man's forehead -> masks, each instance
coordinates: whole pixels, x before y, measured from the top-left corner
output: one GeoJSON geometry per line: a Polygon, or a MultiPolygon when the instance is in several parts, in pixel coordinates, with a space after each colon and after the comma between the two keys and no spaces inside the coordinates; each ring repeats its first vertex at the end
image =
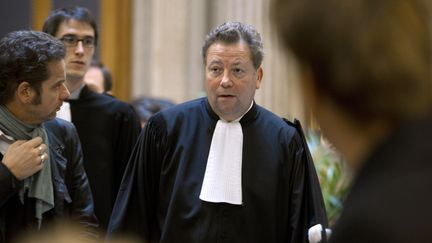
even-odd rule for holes
{"type": "Polygon", "coordinates": [[[79,34],[83,34],[87,36],[95,36],[95,31],[91,24],[87,22],[76,20],[78,19],[66,19],[62,22],[60,23],[58,27],[57,34],[62,34],[60,35],[69,34],[74,34],[80,32],[79,34]],[[86,33],[81,33],[84,32],[86,33]]]}
{"type": "Polygon", "coordinates": [[[234,62],[242,62],[251,61],[251,54],[250,49],[247,43],[242,42],[230,43],[216,42],[210,46],[207,51],[207,62],[217,62],[223,59],[227,58],[234,62]]]}

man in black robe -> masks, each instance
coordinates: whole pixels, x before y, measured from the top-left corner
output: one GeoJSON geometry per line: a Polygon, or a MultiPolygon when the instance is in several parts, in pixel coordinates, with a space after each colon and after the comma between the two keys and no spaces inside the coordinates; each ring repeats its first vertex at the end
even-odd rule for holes
{"type": "Polygon", "coordinates": [[[261,37],[252,26],[231,22],[219,26],[207,36],[203,49],[203,58],[205,66],[207,98],[196,99],[164,110],[154,115],[146,124],[126,170],[109,225],[109,234],[119,233],[134,234],[149,242],[307,242],[308,231],[311,226],[321,223],[325,225],[325,213],[320,188],[312,162],[308,158],[308,150],[303,138],[294,125],[287,122],[254,102],[255,90],[260,87],[263,74],[261,64],[263,56],[261,37]]]}
{"type": "Polygon", "coordinates": [[[132,106],[111,97],[91,91],[84,82],[84,76],[89,67],[94,54],[98,36],[97,28],[95,19],[87,9],[82,7],[71,7],[54,10],[46,20],[43,27],[43,31],[52,35],[59,39],[66,45],[66,84],[71,94],[70,98],[62,107],[59,117],[71,121],[76,127],[83,147],[84,159],[84,165],[89,178],[94,197],[96,215],[100,221],[102,229],[106,228],[115,200],[124,170],[140,131],[140,121],[132,106]]]}
{"type": "Polygon", "coordinates": [[[431,16],[430,1],[416,0],[387,0],[373,1],[357,0],[345,1],[325,0],[321,1],[307,0],[275,0],[273,4],[273,16],[284,45],[295,55],[301,67],[303,89],[307,103],[324,133],[338,150],[343,154],[354,173],[354,179],[343,209],[329,242],[336,243],[379,243],[388,242],[397,243],[432,242],[431,228],[432,208],[432,162],[431,69],[432,65],[431,16]]]}

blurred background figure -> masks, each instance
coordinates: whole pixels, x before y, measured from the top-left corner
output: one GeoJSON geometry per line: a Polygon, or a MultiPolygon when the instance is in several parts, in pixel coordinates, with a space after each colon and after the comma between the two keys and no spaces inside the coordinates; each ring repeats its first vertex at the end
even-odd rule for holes
{"type": "Polygon", "coordinates": [[[431,7],[427,0],[353,0],[349,1],[329,0],[318,1],[310,0],[273,0],[272,15],[282,42],[297,59],[301,71],[303,94],[306,106],[310,108],[325,136],[343,154],[354,173],[354,178],[341,215],[334,228],[330,243],[361,242],[377,243],[386,242],[400,243],[417,242],[431,242],[432,196],[429,192],[432,187],[432,144],[429,137],[432,133],[431,66],[431,7]]]}
{"type": "Polygon", "coordinates": [[[172,106],[176,104],[175,103],[167,99],[150,97],[144,97],[146,96],[139,98],[132,101],[131,103],[140,117],[142,127],[143,127],[150,117],[157,112],[164,109],[172,106]]]}
{"type": "Polygon", "coordinates": [[[104,66],[103,63],[97,60],[92,60],[91,64],[84,77],[84,80],[88,87],[92,90],[98,93],[106,94],[110,96],[113,96],[112,91],[112,87],[113,83],[112,80],[112,76],[110,72],[107,67],[104,66]]]}

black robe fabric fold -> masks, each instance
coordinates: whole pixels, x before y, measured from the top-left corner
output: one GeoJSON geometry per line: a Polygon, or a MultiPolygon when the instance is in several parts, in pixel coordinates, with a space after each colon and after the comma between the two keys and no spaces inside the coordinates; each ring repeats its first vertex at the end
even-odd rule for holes
{"type": "Polygon", "coordinates": [[[309,228],[322,220],[326,221],[325,212],[318,180],[304,139],[293,124],[289,124],[269,111],[255,104],[240,120],[243,132],[242,189],[243,205],[233,205],[225,203],[209,203],[199,199],[204,174],[213,133],[218,117],[211,109],[206,98],[201,98],[165,110],[154,115],[148,122],[141,135],[128,164],[112,214],[108,231],[109,237],[119,234],[133,234],[142,238],[147,242],[250,242],[307,242],[307,232],[309,228]],[[320,206],[314,207],[315,201],[320,206]]]}
{"type": "Polygon", "coordinates": [[[91,91],[87,86],[84,86],[78,100],[69,100],[71,112],[72,123],[76,126],[82,146],[84,157],[84,166],[88,176],[93,194],[95,207],[95,212],[101,224],[101,230],[103,231],[107,228],[109,219],[118,191],[119,186],[130,155],[137,140],[141,129],[140,121],[138,116],[131,105],[108,96],[91,91]]]}

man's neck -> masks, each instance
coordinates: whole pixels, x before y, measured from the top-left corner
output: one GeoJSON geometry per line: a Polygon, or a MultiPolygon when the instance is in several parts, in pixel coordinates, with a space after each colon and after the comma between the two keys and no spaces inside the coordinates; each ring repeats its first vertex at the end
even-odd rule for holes
{"type": "Polygon", "coordinates": [[[66,85],[70,93],[72,93],[80,88],[84,85],[84,79],[82,78],[78,78],[67,76],[66,77],[66,85]]]}
{"type": "Polygon", "coordinates": [[[24,110],[22,105],[18,104],[15,102],[11,102],[5,105],[6,107],[9,111],[11,113],[18,119],[22,122],[28,124],[35,125],[39,125],[42,123],[40,122],[36,122],[31,115],[31,113],[27,110],[25,108],[24,110]]]}

